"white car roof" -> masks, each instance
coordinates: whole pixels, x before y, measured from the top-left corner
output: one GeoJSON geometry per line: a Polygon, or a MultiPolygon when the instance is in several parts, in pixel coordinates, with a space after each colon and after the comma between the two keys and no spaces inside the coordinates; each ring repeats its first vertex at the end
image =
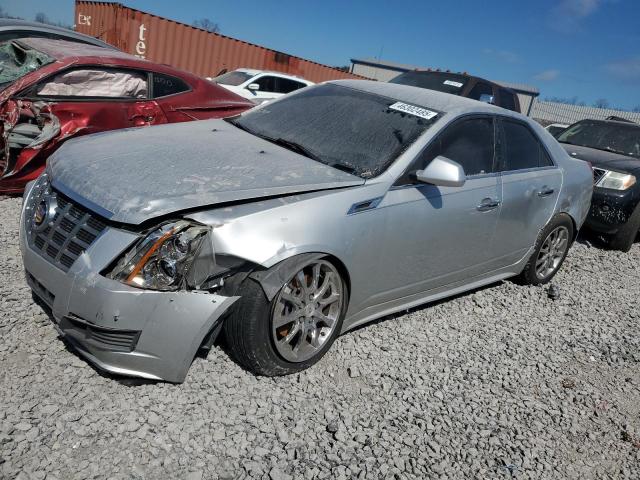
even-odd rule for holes
{"type": "Polygon", "coordinates": [[[260,74],[268,74],[275,75],[280,77],[287,78],[294,80],[301,81],[311,84],[314,83],[310,81],[298,76],[287,74],[282,72],[266,70],[262,70],[245,68],[239,68],[234,70],[240,72],[250,75],[254,76],[260,74]]]}

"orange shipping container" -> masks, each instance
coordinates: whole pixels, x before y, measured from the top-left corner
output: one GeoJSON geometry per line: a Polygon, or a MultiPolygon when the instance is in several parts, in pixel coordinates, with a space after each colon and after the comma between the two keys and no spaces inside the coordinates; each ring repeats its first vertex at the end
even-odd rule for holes
{"type": "Polygon", "coordinates": [[[231,70],[242,67],[278,71],[302,77],[315,82],[348,78],[365,78],[314,62],[222,35],[208,32],[188,25],[130,8],[118,3],[76,0],[75,11],[76,31],[102,39],[124,51],[152,61],[171,65],[204,77],[214,77],[224,69],[231,70]]]}

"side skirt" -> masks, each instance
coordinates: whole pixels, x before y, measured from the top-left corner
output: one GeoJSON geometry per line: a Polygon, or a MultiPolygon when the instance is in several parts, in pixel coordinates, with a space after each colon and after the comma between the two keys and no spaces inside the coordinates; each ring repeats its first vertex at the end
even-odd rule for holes
{"type": "Polygon", "coordinates": [[[518,275],[524,267],[530,252],[518,262],[507,267],[478,276],[466,281],[443,286],[419,293],[369,307],[344,320],[341,334],[361,325],[386,316],[421,305],[449,297],[518,275]]]}

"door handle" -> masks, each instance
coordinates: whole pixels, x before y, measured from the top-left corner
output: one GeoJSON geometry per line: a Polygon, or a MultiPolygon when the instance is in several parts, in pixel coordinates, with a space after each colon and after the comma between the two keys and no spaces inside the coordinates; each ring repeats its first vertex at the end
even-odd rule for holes
{"type": "Polygon", "coordinates": [[[540,197],[546,197],[551,195],[554,193],[554,189],[544,186],[542,189],[537,192],[537,195],[540,197]]]}
{"type": "Polygon", "coordinates": [[[478,205],[476,206],[477,210],[482,212],[494,210],[496,208],[500,206],[501,202],[490,198],[486,198],[482,200],[482,202],[478,205]]]}

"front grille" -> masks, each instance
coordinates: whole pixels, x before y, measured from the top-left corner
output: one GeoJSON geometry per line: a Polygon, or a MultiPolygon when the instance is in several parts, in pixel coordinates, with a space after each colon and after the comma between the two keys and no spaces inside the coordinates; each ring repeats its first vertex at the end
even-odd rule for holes
{"type": "Polygon", "coordinates": [[[98,217],[51,187],[49,180],[45,174],[39,178],[30,195],[24,216],[26,235],[29,245],[43,257],[57,267],[66,272],[74,263],[78,257],[87,250],[107,226],[98,217]],[[44,220],[38,226],[37,215],[40,207],[40,218],[44,210],[44,220]]]}
{"type": "Polygon", "coordinates": [[[597,184],[600,179],[605,175],[606,171],[606,170],[598,168],[592,167],[593,173],[593,177],[594,185],[597,184]]]}

